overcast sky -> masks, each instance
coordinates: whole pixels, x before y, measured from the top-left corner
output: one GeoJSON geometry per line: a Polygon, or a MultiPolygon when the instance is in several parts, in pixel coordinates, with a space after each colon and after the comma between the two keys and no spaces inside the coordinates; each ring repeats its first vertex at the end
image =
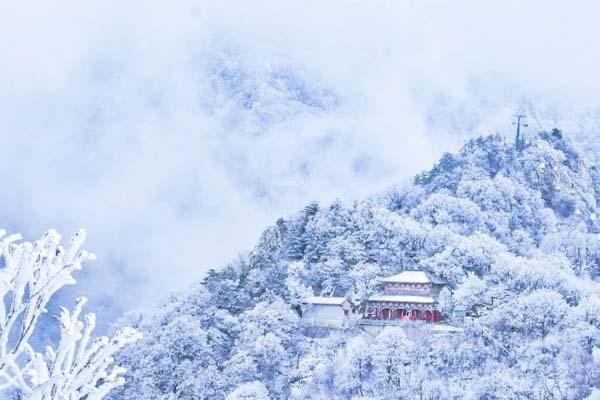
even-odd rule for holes
{"type": "Polygon", "coordinates": [[[0,0],[0,177],[3,189],[0,204],[1,225],[34,239],[51,226],[68,236],[79,226],[89,231],[88,248],[99,256],[81,279],[81,288],[98,304],[123,309],[151,304],[164,294],[199,280],[209,267],[219,267],[242,251],[250,249],[265,226],[299,209],[308,201],[355,200],[399,182],[430,166],[442,152],[456,149],[464,138],[499,131],[510,136],[511,113],[524,103],[536,111],[533,127],[565,126],[594,138],[598,131],[600,90],[599,11],[594,1],[462,1],[301,1],[103,1],[26,3],[0,0]]]}

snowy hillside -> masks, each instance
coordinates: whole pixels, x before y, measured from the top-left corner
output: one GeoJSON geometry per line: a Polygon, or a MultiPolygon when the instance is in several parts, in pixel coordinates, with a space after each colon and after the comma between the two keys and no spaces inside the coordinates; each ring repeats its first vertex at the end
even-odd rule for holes
{"type": "Polygon", "coordinates": [[[445,154],[430,170],[420,173],[413,182],[351,204],[336,202],[326,205],[311,203],[292,217],[279,220],[265,230],[255,248],[222,268],[210,271],[201,283],[174,297],[148,315],[130,314],[123,322],[143,330],[145,338],[120,354],[120,361],[128,367],[126,387],[112,395],[112,399],[389,399],[406,398],[437,399],[585,399],[600,388],[600,227],[597,222],[600,178],[597,168],[590,166],[560,130],[554,130],[528,136],[525,148],[517,151],[512,140],[496,135],[469,140],[457,154],[445,154]],[[448,308],[464,308],[472,318],[459,322],[465,332],[443,337],[428,335],[408,336],[400,329],[389,329],[372,338],[351,329],[318,336],[300,326],[298,310],[304,295],[347,296],[360,301],[376,291],[379,278],[405,270],[425,270],[447,281],[453,292],[448,308]]]}

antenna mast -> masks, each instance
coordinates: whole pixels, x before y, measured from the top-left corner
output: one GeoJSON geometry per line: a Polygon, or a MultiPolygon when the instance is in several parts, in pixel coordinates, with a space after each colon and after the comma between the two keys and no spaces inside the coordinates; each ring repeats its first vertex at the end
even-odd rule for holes
{"type": "Polygon", "coordinates": [[[518,112],[513,116],[517,119],[513,123],[513,125],[517,125],[516,138],[515,144],[516,148],[520,151],[524,148],[524,139],[523,134],[521,131],[521,127],[527,127],[528,125],[529,124],[525,123],[527,117],[525,113],[523,112],[518,112]]]}

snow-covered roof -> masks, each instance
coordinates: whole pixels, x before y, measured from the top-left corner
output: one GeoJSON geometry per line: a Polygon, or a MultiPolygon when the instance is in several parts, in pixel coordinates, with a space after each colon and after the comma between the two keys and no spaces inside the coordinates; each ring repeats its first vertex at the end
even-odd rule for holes
{"type": "Polygon", "coordinates": [[[380,294],[369,297],[368,301],[394,302],[403,303],[417,303],[432,304],[436,302],[433,298],[429,296],[407,295],[395,295],[380,294]]]}
{"type": "Polygon", "coordinates": [[[312,296],[314,297],[309,297],[305,299],[305,303],[311,304],[330,305],[336,305],[340,306],[345,302],[348,300],[344,297],[332,297],[316,296],[312,296]]]}
{"type": "Polygon", "coordinates": [[[434,276],[422,271],[404,271],[399,274],[386,278],[382,279],[382,282],[387,283],[426,283],[443,284],[444,282],[440,279],[434,276]]]}

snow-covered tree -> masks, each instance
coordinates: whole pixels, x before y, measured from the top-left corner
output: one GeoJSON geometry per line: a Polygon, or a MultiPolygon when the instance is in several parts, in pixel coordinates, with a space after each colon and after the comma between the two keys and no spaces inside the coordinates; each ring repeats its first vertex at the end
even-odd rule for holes
{"type": "Polygon", "coordinates": [[[410,378],[412,373],[417,368],[414,364],[414,354],[416,349],[416,345],[413,341],[409,339],[401,328],[390,328],[383,331],[376,337],[371,349],[371,353],[375,382],[382,383],[381,388],[377,391],[384,396],[395,393],[401,393],[406,387],[407,382],[411,382],[410,378]]]}
{"type": "Polygon", "coordinates": [[[304,262],[300,261],[296,261],[289,264],[287,270],[287,277],[285,282],[289,297],[289,301],[290,305],[297,308],[301,306],[306,297],[313,296],[313,290],[303,283],[302,275],[305,273],[306,269],[304,262]]]}
{"type": "Polygon", "coordinates": [[[354,396],[364,396],[366,392],[366,388],[369,376],[372,368],[371,361],[371,355],[369,349],[369,343],[363,336],[358,336],[350,339],[344,347],[338,351],[334,360],[335,369],[334,382],[336,389],[346,398],[350,398],[354,396]]]}
{"type": "Polygon", "coordinates": [[[261,382],[257,381],[245,383],[238,387],[227,396],[224,400],[271,400],[267,389],[261,382]]]}
{"type": "MultiPolygon", "coordinates": [[[[286,397],[289,390],[289,381],[294,374],[295,365],[302,351],[300,344],[302,339],[298,332],[298,316],[287,304],[280,300],[268,303],[263,302],[240,316],[240,323],[243,329],[235,345],[234,355],[244,354],[256,368],[257,374],[256,379],[260,379],[279,397],[286,397]]],[[[231,377],[236,380],[240,377],[231,377]]]]}
{"type": "Polygon", "coordinates": [[[74,284],[73,272],[82,268],[82,262],[95,258],[93,254],[81,249],[86,233],[81,229],[75,234],[68,248],[60,246],[60,234],[50,229],[36,243],[20,242],[20,235],[5,236],[6,232],[0,231],[0,252],[5,264],[0,270],[0,324],[0,388],[6,390],[16,390],[28,399],[35,400],[98,400],[104,398],[109,391],[124,384],[122,367],[114,363],[114,355],[124,346],[139,339],[141,334],[130,328],[123,328],[111,338],[103,337],[92,339],[91,335],[96,323],[94,313],[87,314],[81,322],[80,317],[86,298],[78,299],[73,312],[63,307],[58,319],[60,326],[60,341],[55,348],[49,346],[44,353],[37,352],[30,343],[35,332],[37,323],[54,294],[64,286],[74,284]]]}
{"type": "Polygon", "coordinates": [[[353,300],[358,304],[363,301],[374,292],[376,287],[379,282],[379,278],[382,274],[380,266],[374,263],[366,263],[362,262],[357,264],[349,271],[348,275],[354,283],[354,287],[353,300]]]}

